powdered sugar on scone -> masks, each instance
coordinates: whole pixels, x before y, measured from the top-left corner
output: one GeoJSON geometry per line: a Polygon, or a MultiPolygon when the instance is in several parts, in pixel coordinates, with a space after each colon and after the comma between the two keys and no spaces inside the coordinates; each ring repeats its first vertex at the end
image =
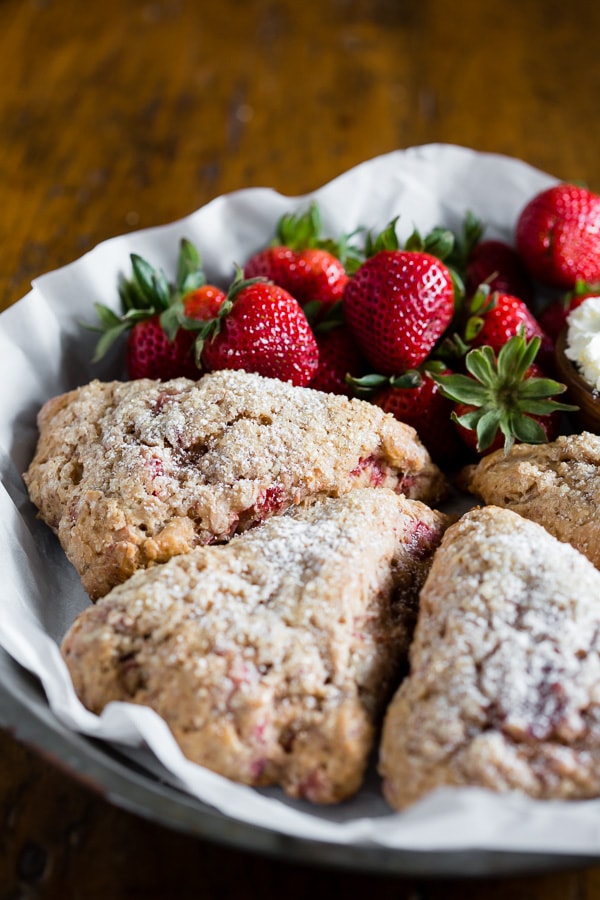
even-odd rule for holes
{"type": "Polygon", "coordinates": [[[421,594],[419,618],[410,655],[411,673],[401,686],[387,711],[379,760],[386,797],[393,806],[402,809],[436,787],[446,785],[478,785],[498,791],[519,790],[538,798],[582,798],[600,795],[600,605],[600,574],[581,553],[552,537],[544,528],[510,511],[491,506],[470,512],[448,529],[421,594]]]}
{"type": "Polygon", "coordinates": [[[297,508],[221,545],[199,548],[157,567],[140,572],[83,612],[63,641],[63,652],[81,700],[96,713],[113,700],[128,700],[154,707],[165,719],[188,757],[232,779],[255,785],[279,784],[292,796],[328,803],[348,797],[359,788],[382,710],[401,673],[414,624],[418,593],[448,521],[443,515],[387,490],[356,489],[340,498],[317,501],[309,507],[297,508]]]}
{"type": "Polygon", "coordinates": [[[195,546],[226,539],[291,506],[322,496],[338,496],[356,487],[389,487],[410,497],[434,502],[444,490],[444,479],[413,430],[369,403],[302,388],[249,373],[223,371],[206,375],[197,382],[181,379],[165,382],[145,380],[103,383],[97,381],[48,402],[39,415],[40,437],[35,457],[25,477],[30,495],[45,520],[55,530],[91,597],[97,598],[141,568],[164,561],[195,546]]]}

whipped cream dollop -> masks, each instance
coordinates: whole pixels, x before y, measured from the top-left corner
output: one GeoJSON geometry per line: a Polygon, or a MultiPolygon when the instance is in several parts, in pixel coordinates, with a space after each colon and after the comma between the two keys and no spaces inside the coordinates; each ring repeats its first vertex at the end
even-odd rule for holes
{"type": "Polygon", "coordinates": [[[594,389],[600,391],[600,296],[587,298],[580,305],[570,312],[567,321],[567,336],[565,350],[565,356],[575,364],[584,380],[594,389]]]}

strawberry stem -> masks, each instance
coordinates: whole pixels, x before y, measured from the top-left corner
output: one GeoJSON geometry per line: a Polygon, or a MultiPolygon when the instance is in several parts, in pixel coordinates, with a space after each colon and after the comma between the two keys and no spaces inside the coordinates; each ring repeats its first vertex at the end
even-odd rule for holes
{"type": "Polygon", "coordinates": [[[563,393],[566,389],[565,385],[548,378],[532,377],[527,375],[539,349],[541,339],[537,336],[528,341],[522,330],[508,341],[496,355],[489,345],[469,351],[464,359],[468,374],[440,375],[432,372],[431,376],[438,384],[443,395],[453,401],[473,408],[462,415],[452,414],[452,419],[466,429],[475,430],[477,435],[477,449],[482,452],[489,448],[500,430],[504,437],[504,448],[507,453],[515,440],[530,443],[541,443],[547,440],[546,433],[534,416],[546,416],[557,411],[575,411],[578,407],[551,399],[554,395],[563,393]]]}
{"type": "Polygon", "coordinates": [[[94,304],[100,325],[85,325],[88,329],[102,332],[96,346],[93,361],[97,362],[104,356],[115,341],[139,322],[159,315],[161,325],[169,341],[173,341],[177,332],[183,323],[183,299],[188,293],[204,285],[206,281],[199,252],[189,240],[183,238],[180,243],[175,284],[171,284],[162,270],[154,267],[137,253],[130,254],[132,274],[130,280],[121,276],[118,287],[121,309],[120,315],[104,304],[94,304]]]}

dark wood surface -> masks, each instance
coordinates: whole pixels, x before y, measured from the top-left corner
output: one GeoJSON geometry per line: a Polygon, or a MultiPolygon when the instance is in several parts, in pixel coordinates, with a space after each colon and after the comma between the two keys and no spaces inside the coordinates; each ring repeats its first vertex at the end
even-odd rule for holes
{"type": "MultiPolygon", "coordinates": [[[[376,155],[416,144],[443,141],[516,156],[557,176],[581,181],[600,191],[600,69],[597,42],[600,31],[600,3],[547,0],[466,0],[454,3],[437,0],[220,0],[85,0],[2,0],[0,7],[0,173],[3,193],[0,217],[0,309],[25,295],[33,277],[69,262],[106,237],[178,219],[223,192],[263,184],[292,195],[311,191],[351,166],[376,155]]],[[[376,892],[380,900],[450,900],[454,898],[600,900],[600,867],[538,877],[460,881],[409,880],[306,868],[216,846],[166,830],[118,809],[7,733],[0,734],[0,898],[85,898],[301,898],[318,889],[350,899],[376,892]]]]}

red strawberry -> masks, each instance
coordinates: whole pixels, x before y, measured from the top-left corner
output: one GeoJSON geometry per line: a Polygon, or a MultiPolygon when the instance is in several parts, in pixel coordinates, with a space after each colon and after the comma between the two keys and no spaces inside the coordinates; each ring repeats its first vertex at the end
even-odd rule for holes
{"type": "Polygon", "coordinates": [[[206,284],[186,294],[183,300],[183,308],[184,316],[189,319],[201,321],[206,321],[217,316],[221,306],[226,296],[223,290],[213,285],[206,284]]]}
{"type": "Polygon", "coordinates": [[[344,240],[339,243],[321,237],[321,219],[317,205],[313,202],[306,213],[297,215],[289,214],[281,218],[277,224],[276,235],[272,244],[253,255],[244,266],[245,278],[263,277],[284,288],[303,306],[309,303],[319,304],[323,315],[341,299],[348,276],[344,263],[340,257],[346,258],[351,252],[344,240]]]}
{"type": "MultiPolygon", "coordinates": [[[[160,316],[156,314],[150,318],[137,322],[129,334],[126,351],[126,366],[130,378],[154,378],[164,380],[181,376],[196,379],[201,375],[194,354],[194,345],[196,337],[193,331],[179,328],[172,339],[168,337],[161,323],[160,316]]],[[[226,296],[224,292],[212,285],[204,285],[183,299],[183,314],[186,318],[204,322],[215,317],[226,296]]]]}
{"type": "Polygon", "coordinates": [[[573,288],[579,278],[591,283],[600,281],[600,196],[583,187],[562,183],[538,193],[528,202],[520,214],[516,226],[516,247],[525,265],[533,277],[552,286],[567,289],[573,288]]]}
{"type": "Polygon", "coordinates": [[[312,302],[318,302],[323,305],[325,311],[341,299],[348,276],[341,262],[326,250],[308,249],[298,251],[282,246],[265,248],[253,256],[244,267],[245,277],[250,278],[261,276],[284,288],[302,305],[312,302]]]}
{"type": "Polygon", "coordinates": [[[319,362],[317,371],[310,384],[311,388],[327,392],[351,396],[355,393],[345,377],[349,376],[359,378],[366,370],[366,365],[361,353],[350,331],[342,325],[331,330],[320,333],[317,328],[315,335],[319,351],[319,362]]]}
{"type": "Polygon", "coordinates": [[[482,288],[475,296],[470,306],[471,315],[467,322],[465,338],[472,347],[489,345],[497,354],[507,341],[524,329],[525,338],[539,337],[541,342],[540,359],[550,366],[553,359],[553,342],[543,331],[540,325],[523,300],[509,294],[495,291],[490,294],[482,288]]]}
{"type": "MultiPolygon", "coordinates": [[[[406,373],[401,379],[388,379],[388,385],[374,395],[371,401],[396,418],[414,427],[434,460],[443,467],[452,467],[458,463],[460,456],[460,445],[451,417],[453,406],[452,402],[444,396],[439,386],[426,369],[406,373]],[[410,375],[414,376],[411,384],[406,377],[410,375]]],[[[451,374],[449,370],[442,367],[439,374],[451,374]]]]}
{"type": "Polygon", "coordinates": [[[467,297],[472,297],[482,283],[486,283],[492,291],[498,291],[516,296],[523,300],[529,307],[534,299],[534,292],[532,283],[528,273],[516,250],[507,243],[497,240],[487,240],[479,242],[472,250],[467,260],[465,277],[467,297]]]}
{"type": "Polygon", "coordinates": [[[298,302],[283,288],[263,280],[245,280],[240,272],[230,288],[225,303],[221,306],[218,316],[199,330],[196,349],[204,367],[209,370],[226,369],[242,369],[302,386],[308,385],[318,368],[318,348],[313,332],[298,302]]]}
{"type": "Polygon", "coordinates": [[[96,304],[101,326],[92,328],[103,333],[96,346],[95,361],[101,358],[116,339],[127,332],[126,363],[130,378],[150,377],[164,380],[179,376],[198,378],[199,372],[194,356],[195,335],[189,330],[190,322],[205,321],[216,316],[226,296],[220,289],[212,285],[207,285],[198,251],[188,240],[182,239],[179,251],[176,282],[172,285],[161,270],[154,268],[136,253],[131,255],[133,275],[131,279],[122,281],[119,286],[121,305],[121,315],[104,305],[96,304]]]}
{"type": "Polygon", "coordinates": [[[439,383],[443,394],[457,404],[453,414],[460,435],[467,444],[479,453],[487,453],[503,444],[507,451],[515,440],[530,443],[541,443],[556,435],[560,411],[571,411],[577,408],[551,399],[553,395],[563,393],[566,389],[564,385],[545,377],[539,377],[541,371],[532,365],[540,345],[539,336],[528,340],[521,333],[510,339],[496,355],[490,346],[470,350],[465,359],[468,375],[431,375],[439,383]]]}
{"type": "Polygon", "coordinates": [[[377,371],[386,374],[397,374],[416,367],[426,359],[451,320],[454,312],[454,288],[450,271],[439,259],[425,252],[406,250],[380,250],[363,263],[349,281],[344,292],[343,307],[345,319],[366,358],[377,371]]]}
{"type": "Polygon", "coordinates": [[[584,282],[578,282],[574,290],[565,294],[560,298],[551,300],[539,315],[538,320],[544,331],[555,341],[560,333],[566,326],[568,316],[571,311],[579,306],[586,299],[600,296],[600,285],[588,285],[584,282]]]}

